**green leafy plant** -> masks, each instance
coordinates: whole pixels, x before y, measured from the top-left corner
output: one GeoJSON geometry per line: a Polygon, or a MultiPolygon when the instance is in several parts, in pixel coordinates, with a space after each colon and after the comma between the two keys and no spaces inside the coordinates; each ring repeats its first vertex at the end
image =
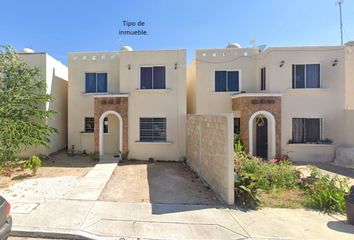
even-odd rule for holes
{"type": "Polygon", "coordinates": [[[327,138],[323,140],[321,140],[317,143],[322,144],[332,144],[333,142],[331,139],[327,138]]]}
{"type": "Polygon", "coordinates": [[[251,175],[253,174],[245,174],[247,175],[235,176],[234,182],[235,196],[235,202],[237,205],[253,209],[257,209],[261,202],[259,194],[259,191],[256,186],[256,179],[251,175]]]}
{"type": "Polygon", "coordinates": [[[349,190],[349,182],[347,178],[342,178],[338,176],[331,176],[327,174],[322,174],[317,167],[310,167],[311,177],[314,179],[313,182],[305,186],[305,191],[308,196],[308,200],[306,201],[306,205],[312,208],[318,209],[327,212],[334,212],[345,213],[345,197],[349,190]]]}
{"type": "Polygon", "coordinates": [[[243,152],[244,148],[243,144],[239,136],[237,135],[235,135],[234,140],[234,149],[236,153],[238,153],[243,152]]]}
{"type": "Polygon", "coordinates": [[[49,141],[48,137],[58,131],[54,128],[46,124],[47,120],[55,114],[55,111],[45,109],[46,104],[54,99],[50,95],[46,94],[46,82],[41,77],[39,69],[30,67],[29,65],[22,61],[16,50],[7,45],[0,48],[0,141],[0,162],[10,161],[14,161],[19,152],[33,146],[48,146],[49,141]]]}
{"type": "Polygon", "coordinates": [[[37,174],[37,170],[41,167],[41,162],[40,158],[35,155],[34,155],[28,159],[25,163],[25,165],[24,163],[25,168],[33,170],[32,171],[32,175],[36,175],[37,174]]]}

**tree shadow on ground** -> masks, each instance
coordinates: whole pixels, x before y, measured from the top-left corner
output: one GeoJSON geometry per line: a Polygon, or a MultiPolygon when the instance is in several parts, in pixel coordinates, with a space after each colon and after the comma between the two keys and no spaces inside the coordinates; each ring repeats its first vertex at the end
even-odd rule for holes
{"type": "Polygon", "coordinates": [[[73,168],[79,168],[92,167],[97,164],[97,160],[96,162],[90,155],[72,155],[74,156],[68,155],[66,151],[60,151],[60,152],[51,155],[51,156],[42,159],[42,167],[52,167],[73,168]]]}
{"type": "Polygon", "coordinates": [[[11,180],[21,180],[32,177],[32,175],[30,174],[25,173],[25,174],[18,175],[11,178],[11,180]]]}

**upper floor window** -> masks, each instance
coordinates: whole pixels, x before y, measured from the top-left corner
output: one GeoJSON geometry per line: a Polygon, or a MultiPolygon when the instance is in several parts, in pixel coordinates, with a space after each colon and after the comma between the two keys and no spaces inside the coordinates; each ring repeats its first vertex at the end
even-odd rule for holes
{"type": "Polygon", "coordinates": [[[318,143],[321,139],[321,119],[319,118],[293,118],[292,121],[292,142],[295,143],[318,143]]]}
{"type": "Polygon", "coordinates": [[[143,89],[166,89],[166,71],[164,66],[156,66],[152,67],[141,67],[140,76],[140,88],[143,89]]]}
{"type": "Polygon", "coordinates": [[[165,142],[166,140],[166,118],[140,118],[140,141],[143,142],[165,142]]]}
{"type": "Polygon", "coordinates": [[[215,71],[215,92],[235,92],[239,91],[239,71],[215,71]]]}
{"type": "Polygon", "coordinates": [[[85,88],[86,93],[94,93],[107,92],[107,73],[86,73],[85,80],[86,81],[85,84],[86,90],[85,88]]]}
{"type": "Polygon", "coordinates": [[[262,68],[261,69],[261,87],[260,89],[261,91],[266,90],[266,68],[264,67],[262,68]]]}
{"type": "Polygon", "coordinates": [[[292,73],[293,79],[292,84],[293,88],[320,88],[320,64],[294,64],[292,67],[292,73]]]}

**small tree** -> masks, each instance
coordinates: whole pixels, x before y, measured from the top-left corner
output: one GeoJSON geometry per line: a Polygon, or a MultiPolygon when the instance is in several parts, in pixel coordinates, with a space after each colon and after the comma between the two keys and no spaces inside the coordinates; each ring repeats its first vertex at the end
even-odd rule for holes
{"type": "Polygon", "coordinates": [[[38,68],[32,68],[20,59],[19,55],[16,50],[9,46],[1,46],[0,49],[0,164],[6,161],[14,160],[21,150],[27,149],[31,146],[48,146],[49,141],[48,136],[58,131],[56,129],[47,125],[47,120],[56,112],[51,110],[46,110],[46,104],[54,99],[46,93],[46,82],[42,79],[38,68]]]}

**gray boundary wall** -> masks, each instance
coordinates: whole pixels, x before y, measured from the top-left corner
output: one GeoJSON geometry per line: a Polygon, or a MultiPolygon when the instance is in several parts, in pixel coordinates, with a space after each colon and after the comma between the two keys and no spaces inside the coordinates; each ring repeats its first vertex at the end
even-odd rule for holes
{"type": "Polygon", "coordinates": [[[213,190],[228,204],[234,204],[234,185],[233,138],[233,113],[226,113],[228,114],[202,115],[197,115],[189,114],[187,118],[187,162],[191,167],[204,181],[208,183],[213,190]]]}

